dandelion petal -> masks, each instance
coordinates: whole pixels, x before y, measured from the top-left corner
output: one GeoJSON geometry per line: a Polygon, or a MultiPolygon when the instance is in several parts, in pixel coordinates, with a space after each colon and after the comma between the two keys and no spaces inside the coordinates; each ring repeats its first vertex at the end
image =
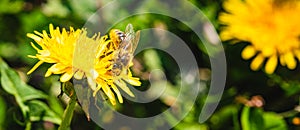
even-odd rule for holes
{"type": "Polygon", "coordinates": [[[255,55],[256,53],[256,51],[254,47],[250,45],[249,45],[243,49],[242,54],[242,58],[247,60],[248,59],[249,59],[255,55]]]}
{"type": "Polygon", "coordinates": [[[60,81],[63,82],[69,81],[72,77],[73,75],[73,73],[74,72],[70,71],[65,73],[60,77],[60,81]]]}
{"type": "Polygon", "coordinates": [[[271,74],[275,71],[278,61],[278,60],[276,55],[274,55],[270,57],[267,62],[265,68],[265,70],[267,74],[271,74]]]}
{"type": "Polygon", "coordinates": [[[257,70],[260,68],[264,60],[264,57],[260,54],[256,56],[252,62],[250,66],[252,70],[256,71],[257,70]]]}
{"type": "Polygon", "coordinates": [[[296,67],[296,62],[294,57],[292,53],[291,52],[287,52],[289,53],[286,53],[284,57],[286,58],[284,58],[286,63],[286,64],[289,69],[295,69],[296,67]]]}

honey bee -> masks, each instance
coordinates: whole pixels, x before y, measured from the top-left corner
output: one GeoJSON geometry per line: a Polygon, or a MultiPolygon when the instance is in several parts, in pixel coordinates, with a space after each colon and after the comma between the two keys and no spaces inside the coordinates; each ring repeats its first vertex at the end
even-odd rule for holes
{"type": "Polygon", "coordinates": [[[116,48],[116,53],[115,51],[112,69],[113,76],[118,76],[122,73],[123,73],[127,74],[128,72],[127,71],[130,66],[130,62],[131,63],[133,58],[133,54],[138,44],[140,36],[140,31],[134,32],[133,27],[131,24],[128,24],[126,28],[125,32],[119,31],[121,30],[115,29],[111,30],[110,35],[111,39],[115,46],[113,47],[116,48]]]}

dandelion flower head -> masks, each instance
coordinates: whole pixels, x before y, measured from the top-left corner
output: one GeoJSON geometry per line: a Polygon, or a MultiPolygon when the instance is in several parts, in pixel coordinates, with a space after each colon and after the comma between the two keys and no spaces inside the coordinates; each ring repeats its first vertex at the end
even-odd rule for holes
{"type": "Polygon", "coordinates": [[[35,34],[29,33],[27,35],[28,37],[33,39],[40,47],[40,48],[36,47],[34,43],[31,42],[32,47],[38,52],[35,56],[29,55],[29,57],[39,59],[39,62],[26,74],[30,74],[35,70],[43,63],[53,63],[53,64],[48,70],[45,75],[46,78],[52,74],[61,74],[63,75],[59,78],[61,82],[65,82],[71,79],[73,75],[73,57],[75,45],[77,40],[82,32],[82,30],[76,29],[78,30],[74,30],[71,26],[69,31],[67,31],[64,27],[61,32],[58,27],[54,29],[53,25],[51,24],[50,23],[49,28],[50,33],[49,36],[45,30],[41,33],[34,31],[35,34]]]}
{"type": "MultiPolygon", "coordinates": [[[[125,57],[129,57],[129,66],[123,66],[121,69],[121,73],[115,76],[113,67],[116,63],[116,57],[120,51],[119,44],[121,44],[121,40],[115,34],[111,34],[109,40],[107,34],[101,37],[100,33],[96,34],[91,38],[88,37],[85,29],[81,29],[74,30],[71,26],[68,32],[64,27],[61,32],[58,26],[55,30],[51,23],[49,27],[50,34],[47,34],[45,30],[41,33],[34,31],[35,34],[29,33],[26,35],[33,39],[41,48],[36,47],[34,43],[31,43],[32,47],[38,52],[35,56],[30,55],[29,57],[39,59],[39,62],[27,73],[30,74],[35,70],[43,63],[49,63],[54,64],[46,71],[45,78],[53,74],[61,74],[60,81],[63,82],[69,81],[73,77],[77,79],[87,78],[90,87],[93,91],[94,98],[100,89],[107,95],[110,102],[114,105],[116,104],[116,99],[114,95],[116,94],[120,104],[123,100],[118,87],[134,98],[134,95],[127,86],[126,82],[137,87],[141,85],[139,78],[133,77],[129,68],[134,64],[132,64],[133,52],[128,53],[125,57]]],[[[132,42],[128,42],[129,46],[132,42]]],[[[133,30],[130,32],[134,34],[133,30]]],[[[130,25],[131,29],[132,29],[132,25],[130,25]]]]}
{"type": "Polygon", "coordinates": [[[273,73],[277,67],[278,61],[282,66],[286,66],[290,69],[294,69],[297,64],[296,58],[300,59],[300,20],[299,14],[300,10],[300,1],[296,0],[226,0],[223,5],[226,12],[222,12],[219,17],[220,24],[226,25],[221,30],[220,36],[223,41],[229,40],[238,41],[245,41],[250,43],[243,50],[241,55],[245,59],[254,58],[250,66],[252,70],[258,70],[265,62],[265,72],[269,74],[273,73]]]}

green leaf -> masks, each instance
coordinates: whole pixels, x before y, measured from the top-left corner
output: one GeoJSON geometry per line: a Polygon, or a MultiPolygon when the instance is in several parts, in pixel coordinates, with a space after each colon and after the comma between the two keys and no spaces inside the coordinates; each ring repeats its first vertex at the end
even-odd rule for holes
{"type": "Polygon", "coordinates": [[[7,107],[4,99],[0,96],[0,116],[1,114],[0,119],[0,128],[1,130],[5,128],[4,126],[6,125],[4,124],[6,119],[6,107],[7,107]]]}
{"type": "Polygon", "coordinates": [[[9,68],[7,64],[0,58],[0,62],[1,78],[1,85],[4,90],[8,93],[14,96],[17,103],[20,107],[23,114],[23,116],[27,117],[26,116],[29,111],[29,108],[24,103],[29,100],[38,99],[42,99],[47,98],[47,95],[40,91],[35,89],[32,87],[26,84],[21,80],[19,76],[13,69],[9,68]]]}
{"type": "Polygon", "coordinates": [[[26,84],[21,80],[19,76],[14,70],[10,69],[4,61],[0,59],[1,73],[1,84],[4,90],[10,94],[15,96],[16,97],[20,97],[20,98],[23,102],[34,99],[43,99],[47,98],[47,95],[40,91],[35,89],[32,87],[26,84]]]}
{"type": "Polygon", "coordinates": [[[16,95],[17,93],[17,91],[15,87],[14,88],[14,84],[10,79],[6,71],[7,70],[5,66],[4,67],[4,62],[2,63],[1,61],[1,84],[4,90],[8,93],[12,95],[16,95]]]}
{"type": "Polygon", "coordinates": [[[23,103],[22,99],[18,93],[17,91],[17,87],[15,83],[12,81],[19,82],[18,77],[13,76],[12,78],[9,74],[13,70],[10,70],[5,62],[0,58],[1,80],[1,85],[6,92],[14,96],[16,100],[16,101],[20,107],[24,117],[29,110],[29,108],[23,103]],[[16,78],[18,79],[13,79],[16,78]]]}
{"type": "Polygon", "coordinates": [[[22,87],[20,87],[17,89],[19,94],[20,94],[21,97],[24,102],[27,101],[35,99],[46,99],[48,96],[41,91],[33,88],[33,87],[30,86],[24,83],[21,84],[23,84],[22,87]]]}
{"type": "Polygon", "coordinates": [[[52,122],[56,124],[60,124],[61,122],[61,117],[51,110],[46,104],[41,101],[37,100],[31,100],[33,101],[29,101],[28,104],[30,110],[29,115],[30,121],[47,121],[52,122]]]}
{"type": "Polygon", "coordinates": [[[21,80],[19,76],[14,70],[10,69],[6,63],[0,58],[1,80],[1,84],[4,90],[15,97],[16,101],[20,107],[22,112],[25,119],[29,119],[29,121],[31,121],[26,123],[29,124],[29,126],[25,128],[31,128],[30,125],[31,123],[29,122],[36,121],[47,121],[59,124],[61,123],[61,118],[54,112],[44,103],[41,101],[35,99],[46,99],[48,96],[41,91],[37,90],[30,86],[26,84],[21,80]]]}
{"type": "Polygon", "coordinates": [[[245,106],[242,111],[241,117],[241,121],[242,129],[245,130],[263,130],[264,128],[264,122],[263,118],[262,114],[263,116],[263,111],[259,108],[257,108],[245,106]]]}
{"type": "Polygon", "coordinates": [[[263,115],[264,120],[265,124],[265,128],[268,130],[285,130],[289,129],[287,127],[287,125],[283,118],[277,114],[272,112],[265,112],[263,115]]]}

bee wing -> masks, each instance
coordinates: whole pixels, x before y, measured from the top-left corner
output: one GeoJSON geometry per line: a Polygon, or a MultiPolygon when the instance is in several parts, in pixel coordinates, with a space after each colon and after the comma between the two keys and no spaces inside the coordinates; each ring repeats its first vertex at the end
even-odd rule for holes
{"type": "Polygon", "coordinates": [[[132,52],[133,54],[136,49],[140,38],[140,31],[137,31],[135,34],[134,39],[132,39],[132,52]]]}
{"type": "Polygon", "coordinates": [[[125,41],[129,43],[131,47],[130,49],[130,53],[131,53],[133,54],[138,44],[140,36],[140,31],[135,32],[137,33],[134,32],[132,24],[128,24],[126,27],[125,33],[126,37],[125,41]]]}
{"type": "Polygon", "coordinates": [[[134,33],[134,32],[132,24],[129,24],[126,26],[125,33],[134,33]]]}

